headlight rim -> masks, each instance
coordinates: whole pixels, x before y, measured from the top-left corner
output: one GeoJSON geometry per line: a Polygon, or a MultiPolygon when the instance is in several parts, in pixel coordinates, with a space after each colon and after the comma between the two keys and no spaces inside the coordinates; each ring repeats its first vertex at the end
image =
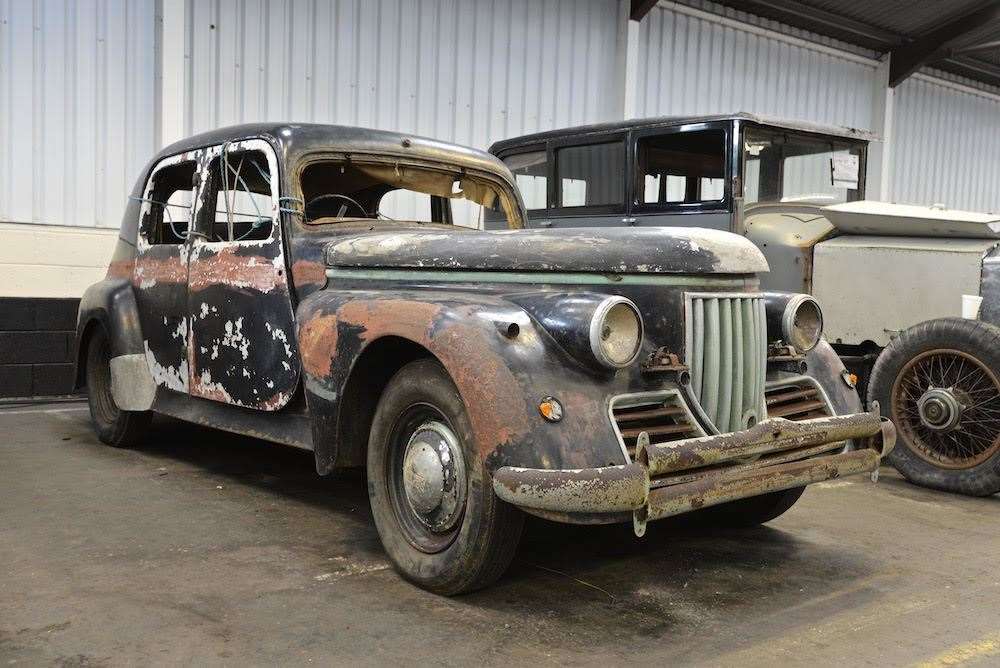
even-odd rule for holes
{"type": "Polygon", "coordinates": [[[788,300],[782,313],[781,326],[783,340],[797,351],[803,354],[810,352],[819,344],[823,337],[825,321],[823,311],[818,301],[811,295],[803,293],[798,293],[788,300]],[[818,319],[818,331],[810,346],[803,348],[795,344],[793,334],[795,330],[795,324],[796,316],[800,308],[807,304],[815,308],[818,319]]]}
{"type": "Polygon", "coordinates": [[[637,360],[641,352],[644,339],[644,322],[640,311],[633,301],[620,295],[607,297],[598,304],[591,318],[589,332],[589,338],[591,353],[598,362],[608,368],[617,370],[631,365],[637,360]],[[623,362],[615,362],[606,355],[601,344],[601,332],[605,321],[612,308],[619,305],[623,305],[629,308],[635,317],[638,325],[637,341],[633,352],[629,359],[623,362]]]}

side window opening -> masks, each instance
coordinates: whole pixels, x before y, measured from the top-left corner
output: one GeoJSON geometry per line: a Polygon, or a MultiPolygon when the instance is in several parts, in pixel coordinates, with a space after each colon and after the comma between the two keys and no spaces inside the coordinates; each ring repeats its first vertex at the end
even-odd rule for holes
{"type": "Polygon", "coordinates": [[[544,150],[514,154],[506,157],[502,160],[512,172],[527,210],[547,209],[548,166],[547,154],[544,150]]]}
{"type": "Polygon", "coordinates": [[[274,222],[272,216],[272,194],[271,177],[266,156],[262,151],[229,151],[211,161],[210,170],[212,191],[206,200],[206,214],[201,220],[207,220],[205,225],[210,241],[231,241],[262,240],[270,238],[274,222]]]}
{"type": "Polygon", "coordinates": [[[565,147],[556,150],[557,192],[557,207],[567,207],[619,205],[624,203],[624,186],[622,176],[624,168],[625,148],[623,141],[615,141],[565,147]]]}
{"type": "Polygon", "coordinates": [[[193,182],[197,167],[194,161],[180,163],[157,169],[151,177],[152,182],[148,197],[150,206],[150,213],[142,226],[143,234],[149,244],[182,244],[186,240],[191,220],[194,187],[193,182]]]}
{"type": "Polygon", "coordinates": [[[725,155],[726,151],[725,132],[721,130],[687,131],[639,138],[637,145],[637,156],[639,173],[642,178],[643,187],[639,189],[639,204],[663,205],[668,204],[688,204],[723,201],[725,194],[725,155]]]}
{"type": "Polygon", "coordinates": [[[312,225],[362,220],[382,220],[450,224],[482,230],[485,218],[507,221],[514,217],[516,210],[514,203],[487,180],[464,173],[410,165],[332,161],[312,163],[303,170],[300,183],[305,205],[305,220],[312,225]]]}

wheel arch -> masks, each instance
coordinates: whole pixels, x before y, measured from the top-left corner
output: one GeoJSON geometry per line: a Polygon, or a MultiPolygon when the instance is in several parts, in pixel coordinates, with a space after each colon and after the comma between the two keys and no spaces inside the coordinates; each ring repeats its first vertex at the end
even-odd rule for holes
{"type": "Polygon", "coordinates": [[[74,380],[75,390],[84,386],[85,378],[87,346],[97,327],[103,327],[110,340],[113,356],[144,353],[143,339],[138,316],[138,309],[133,288],[130,282],[124,279],[106,279],[92,285],[84,292],[79,305],[76,340],[74,380]]]}

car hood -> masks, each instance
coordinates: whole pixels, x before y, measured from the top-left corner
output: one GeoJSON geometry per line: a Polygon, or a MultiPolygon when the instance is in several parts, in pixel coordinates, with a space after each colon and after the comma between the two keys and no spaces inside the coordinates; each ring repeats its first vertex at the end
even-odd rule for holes
{"type": "Polygon", "coordinates": [[[698,228],[583,228],[479,231],[447,226],[429,225],[419,229],[366,230],[342,236],[326,245],[326,263],[333,267],[497,271],[549,271],[618,274],[702,274],[709,273],[742,274],[769,271],[763,254],[744,237],[722,231],[698,228]]]}

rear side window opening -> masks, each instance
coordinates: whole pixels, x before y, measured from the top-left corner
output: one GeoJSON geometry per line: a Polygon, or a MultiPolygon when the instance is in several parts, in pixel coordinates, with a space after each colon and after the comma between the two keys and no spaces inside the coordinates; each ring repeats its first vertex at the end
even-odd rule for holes
{"type": "Polygon", "coordinates": [[[163,167],[155,171],[151,178],[151,185],[148,196],[150,206],[148,215],[141,227],[143,235],[148,243],[155,245],[182,244],[186,241],[191,220],[194,187],[193,180],[198,166],[194,161],[187,161],[163,167]]]}
{"type": "Polygon", "coordinates": [[[520,227],[522,223],[512,199],[489,180],[468,174],[419,166],[355,161],[333,160],[310,163],[301,173],[300,184],[303,196],[305,220],[308,224],[326,224],[363,220],[383,220],[448,224],[475,229],[483,229],[485,219],[506,220],[508,227],[520,227]]]}
{"type": "Polygon", "coordinates": [[[636,189],[636,203],[640,205],[664,206],[715,203],[725,200],[726,132],[720,129],[676,132],[639,138],[636,145],[638,174],[638,181],[636,189]]]}

